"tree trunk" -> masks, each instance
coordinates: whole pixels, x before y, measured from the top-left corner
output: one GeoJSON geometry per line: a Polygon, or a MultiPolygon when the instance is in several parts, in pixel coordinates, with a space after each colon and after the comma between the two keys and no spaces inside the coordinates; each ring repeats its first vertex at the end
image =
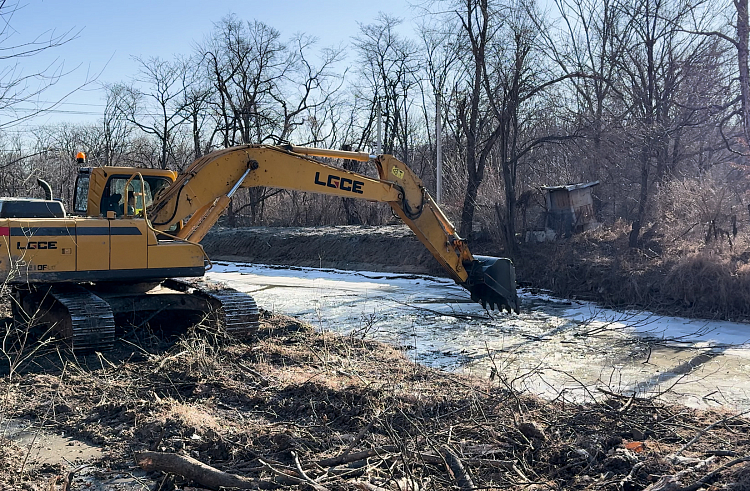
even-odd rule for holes
{"type": "MultiPolygon", "coordinates": [[[[356,199],[348,198],[342,198],[342,204],[346,217],[347,225],[362,225],[363,221],[360,215],[356,199]]],[[[346,170],[354,172],[359,172],[359,162],[351,159],[344,159],[342,167],[346,170]]],[[[343,145],[342,150],[347,151],[351,151],[352,149],[351,145],[343,145]]]]}
{"type": "Polygon", "coordinates": [[[211,489],[229,488],[240,489],[258,489],[261,485],[261,481],[227,473],[187,456],[183,456],[171,453],[165,453],[145,451],[136,453],[135,458],[137,465],[147,471],[161,471],[179,475],[194,481],[211,489]]]}
{"type": "Polygon", "coordinates": [[[506,205],[505,209],[506,213],[505,222],[505,255],[512,258],[515,252],[516,246],[516,231],[515,226],[516,208],[515,189],[511,190],[506,188],[506,205]]]}
{"type": "Polygon", "coordinates": [[[649,174],[650,158],[649,160],[650,150],[650,146],[645,144],[641,152],[641,174],[640,191],[637,215],[635,220],[632,224],[631,232],[629,236],[629,247],[633,248],[637,247],[641,228],[646,214],[648,196],[649,174]]]}
{"type": "Polygon", "coordinates": [[[166,120],[163,129],[162,137],[161,160],[160,165],[161,169],[167,169],[167,165],[169,148],[169,143],[170,135],[168,130],[166,120]]]}
{"type": "Polygon", "coordinates": [[[464,238],[469,238],[473,230],[473,222],[479,185],[481,184],[481,180],[477,178],[476,173],[470,170],[467,185],[461,217],[460,235],[464,238]]]}
{"type": "Polygon", "coordinates": [[[194,159],[198,159],[202,156],[200,134],[198,123],[198,115],[197,111],[192,113],[192,128],[194,148],[194,159]]]}
{"type": "Polygon", "coordinates": [[[236,214],[234,210],[233,201],[230,200],[226,213],[227,213],[227,218],[228,226],[232,228],[236,228],[236,214]]]}
{"type": "Polygon", "coordinates": [[[745,138],[746,145],[750,145],[750,75],[748,65],[748,41],[750,34],[750,25],[748,17],[748,0],[733,0],[737,11],[737,40],[738,62],[741,104],[743,129],[745,138]]]}

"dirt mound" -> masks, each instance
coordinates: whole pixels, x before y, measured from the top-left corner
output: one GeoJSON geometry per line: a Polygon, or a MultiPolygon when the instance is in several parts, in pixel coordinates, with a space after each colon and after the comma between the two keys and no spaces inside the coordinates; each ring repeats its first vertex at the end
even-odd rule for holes
{"type": "MultiPolygon", "coordinates": [[[[61,489],[67,477],[72,485],[64,489],[178,489],[199,484],[181,477],[185,472],[139,471],[133,458],[146,450],[177,456],[185,462],[199,462],[240,477],[263,489],[456,489],[643,489],[666,476],[696,490],[705,482],[717,489],[739,489],[750,484],[743,457],[750,454],[749,421],[722,412],[705,412],[612,394],[596,405],[573,405],[561,398],[550,403],[508,389],[508,381],[496,373],[484,380],[437,371],[412,363],[399,351],[381,343],[317,332],[290,318],[264,314],[258,336],[247,345],[196,329],[164,352],[144,343],[120,343],[114,352],[77,358],[53,351],[20,364],[0,380],[3,416],[101,447],[103,457],[86,462],[29,469],[22,454],[8,444],[0,455],[0,481],[13,489],[61,489]],[[130,476],[132,487],[124,487],[122,476],[130,476]]],[[[43,435],[32,447],[45,447],[43,435]]]]}

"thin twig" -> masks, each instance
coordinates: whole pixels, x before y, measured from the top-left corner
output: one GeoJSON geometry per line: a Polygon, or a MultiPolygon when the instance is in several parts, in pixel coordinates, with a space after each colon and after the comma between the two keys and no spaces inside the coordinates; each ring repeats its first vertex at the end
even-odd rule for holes
{"type": "Polygon", "coordinates": [[[746,414],[750,413],[750,410],[747,410],[738,414],[727,417],[713,423],[697,433],[694,437],[675,453],[675,455],[679,456],[689,447],[709,431],[714,428],[733,419],[743,416],[746,414]]]}
{"type": "Polygon", "coordinates": [[[737,464],[750,461],[750,456],[746,456],[741,458],[735,459],[720,466],[716,469],[706,475],[694,483],[688,486],[682,488],[678,491],[696,491],[704,486],[714,480],[717,475],[721,472],[737,464]]]}

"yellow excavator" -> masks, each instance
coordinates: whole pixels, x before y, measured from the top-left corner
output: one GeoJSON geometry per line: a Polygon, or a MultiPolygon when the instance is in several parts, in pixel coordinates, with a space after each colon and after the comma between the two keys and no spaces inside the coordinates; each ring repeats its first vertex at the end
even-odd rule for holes
{"type": "Polygon", "coordinates": [[[132,323],[143,324],[158,315],[204,316],[210,313],[226,331],[242,337],[253,333],[258,327],[258,309],[251,296],[228,288],[204,287],[188,279],[202,277],[211,263],[199,243],[219,218],[238,189],[261,186],[318,193],[388,203],[457,283],[469,290],[472,299],[487,307],[519,312],[514,267],[510,259],[474,256],[413,171],[393,156],[293,146],[243,145],[213,152],[194,161],[184,172],[128,167],[80,167],[71,211],[66,211],[61,202],[53,199],[48,186],[45,199],[0,198],[0,281],[11,292],[14,321],[27,326],[46,325],[76,351],[111,349],[115,338],[116,319],[127,318],[132,323]],[[373,178],[323,163],[313,157],[370,161],[376,166],[380,178],[373,178]]]}

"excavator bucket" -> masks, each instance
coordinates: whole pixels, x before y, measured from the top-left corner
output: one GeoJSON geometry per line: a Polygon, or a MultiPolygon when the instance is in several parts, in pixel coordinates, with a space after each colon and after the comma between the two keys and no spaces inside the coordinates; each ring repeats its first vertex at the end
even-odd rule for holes
{"type": "Polygon", "coordinates": [[[519,302],[516,290],[515,275],[515,269],[510,259],[485,256],[474,256],[466,285],[471,294],[472,300],[479,302],[486,308],[511,311],[519,313],[519,302]]]}

